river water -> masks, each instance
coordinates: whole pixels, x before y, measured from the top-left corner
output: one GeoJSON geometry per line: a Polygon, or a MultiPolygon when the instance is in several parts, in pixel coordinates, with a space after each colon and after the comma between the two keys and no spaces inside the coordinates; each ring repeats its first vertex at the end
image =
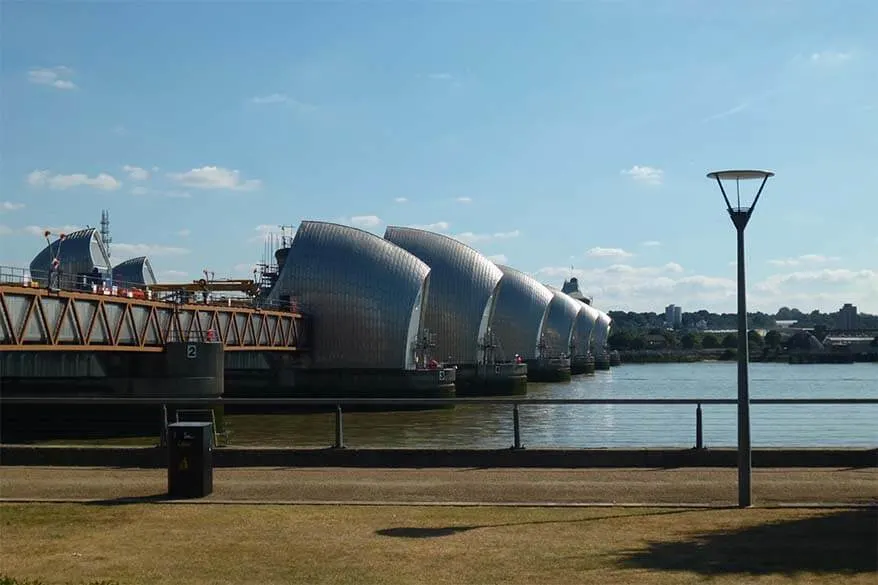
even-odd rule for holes
{"type": "MultiPolygon", "coordinates": [[[[692,447],[695,443],[695,406],[687,405],[524,405],[520,409],[522,443],[528,447],[692,447]]],[[[502,448],[512,445],[512,407],[507,405],[464,405],[449,409],[408,412],[351,412],[344,415],[345,442],[349,447],[502,448]]],[[[702,363],[625,365],[591,375],[575,377],[570,383],[529,384],[528,398],[736,398],[736,363],[706,362],[702,363]]],[[[878,447],[878,404],[861,405],[751,405],[752,438],[754,446],[825,446],[878,447]]],[[[794,365],[771,363],[750,364],[751,398],[878,398],[878,363],[794,365]]],[[[334,442],[334,414],[228,415],[226,419],[231,445],[266,445],[300,447],[326,447],[334,442]]],[[[703,405],[704,441],[707,448],[736,445],[736,410],[734,405],[703,405]]]]}

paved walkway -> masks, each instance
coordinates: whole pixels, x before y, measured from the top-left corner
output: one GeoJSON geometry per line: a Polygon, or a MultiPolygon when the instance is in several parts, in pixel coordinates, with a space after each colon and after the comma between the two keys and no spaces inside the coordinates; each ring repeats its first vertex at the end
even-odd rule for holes
{"type": "MultiPolygon", "coordinates": [[[[214,470],[214,493],[203,501],[226,503],[420,504],[469,505],[501,504],[510,505],[610,505],[614,504],[705,505],[734,505],[737,497],[736,470],[723,468],[647,469],[375,469],[346,468],[227,468],[214,470]]],[[[157,497],[167,492],[167,471],[160,469],[135,469],[60,467],[0,467],[0,499],[114,500],[157,497]]],[[[753,504],[758,505],[804,504],[878,504],[878,469],[796,469],[756,469],[753,473],[753,504]]]]}

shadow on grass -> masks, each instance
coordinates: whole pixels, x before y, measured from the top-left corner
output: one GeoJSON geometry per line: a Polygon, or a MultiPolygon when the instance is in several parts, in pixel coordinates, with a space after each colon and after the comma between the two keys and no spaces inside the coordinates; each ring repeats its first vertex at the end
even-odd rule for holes
{"type": "Polygon", "coordinates": [[[149,503],[157,503],[172,500],[167,493],[161,493],[144,496],[119,497],[88,501],[84,505],[93,506],[112,506],[129,505],[149,503]]]}
{"type": "Polygon", "coordinates": [[[490,526],[474,525],[467,526],[431,527],[400,527],[376,530],[376,534],[382,536],[405,538],[430,538],[448,536],[481,528],[486,528],[490,526]]]}
{"type": "Polygon", "coordinates": [[[686,541],[650,543],[646,549],[627,552],[620,565],[625,568],[693,572],[708,576],[727,574],[765,575],[770,574],[792,574],[797,572],[846,574],[871,573],[878,569],[878,509],[863,509],[842,511],[815,517],[774,522],[732,531],[714,532],[697,535],[686,541]]]}
{"type": "Polygon", "coordinates": [[[543,520],[480,525],[471,525],[436,527],[399,527],[376,530],[375,534],[382,536],[402,538],[426,538],[443,537],[478,529],[547,524],[564,524],[585,523],[620,518],[630,518],[688,513],[694,513],[698,511],[688,510],[671,510],[667,511],[625,514],[619,514],[568,520],[543,520]]]}

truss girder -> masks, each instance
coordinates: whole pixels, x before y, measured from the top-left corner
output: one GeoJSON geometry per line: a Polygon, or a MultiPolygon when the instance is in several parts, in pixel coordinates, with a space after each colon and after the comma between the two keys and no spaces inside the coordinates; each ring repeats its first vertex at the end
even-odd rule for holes
{"type": "Polygon", "coordinates": [[[65,292],[51,293],[44,289],[0,286],[0,351],[120,351],[161,352],[167,342],[222,342],[226,351],[300,351],[304,318],[301,314],[252,308],[194,304],[176,305],[160,302],[83,293],[65,292]]]}

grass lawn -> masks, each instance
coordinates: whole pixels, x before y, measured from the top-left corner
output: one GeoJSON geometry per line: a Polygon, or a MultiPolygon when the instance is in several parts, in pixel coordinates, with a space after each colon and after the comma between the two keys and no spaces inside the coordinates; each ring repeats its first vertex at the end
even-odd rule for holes
{"type": "Polygon", "coordinates": [[[44,504],[0,504],[1,541],[0,576],[51,583],[77,583],[110,580],[123,584],[248,583],[367,584],[570,584],[583,583],[655,584],[700,582],[709,577],[719,585],[757,578],[759,583],[874,583],[878,561],[878,513],[874,510],[733,510],[660,510],[609,508],[499,508],[205,505],[140,504],[122,505],[44,504]]]}

